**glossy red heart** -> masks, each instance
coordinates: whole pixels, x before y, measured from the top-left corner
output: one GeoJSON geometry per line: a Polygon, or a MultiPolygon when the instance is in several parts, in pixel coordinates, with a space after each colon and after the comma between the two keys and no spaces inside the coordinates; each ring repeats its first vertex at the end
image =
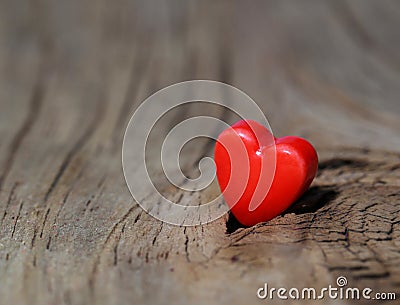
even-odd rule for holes
{"type": "Polygon", "coordinates": [[[307,190],[316,174],[318,165],[318,156],[313,146],[306,140],[298,137],[290,136],[279,138],[274,138],[267,128],[254,121],[245,121],[241,120],[221,133],[216,142],[214,158],[216,165],[217,177],[224,198],[236,219],[245,226],[251,226],[261,222],[267,221],[281,214],[307,190]]]}

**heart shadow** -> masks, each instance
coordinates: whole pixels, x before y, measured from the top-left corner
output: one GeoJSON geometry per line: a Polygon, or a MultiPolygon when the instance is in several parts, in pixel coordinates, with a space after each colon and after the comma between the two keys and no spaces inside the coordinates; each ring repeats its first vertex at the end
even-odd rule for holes
{"type": "MultiPolygon", "coordinates": [[[[281,215],[283,216],[287,214],[293,213],[298,215],[300,214],[313,213],[321,208],[337,197],[338,193],[333,187],[321,186],[313,186],[306,191],[300,198],[283,213],[281,215]]],[[[246,228],[246,226],[242,225],[235,217],[230,211],[228,217],[226,224],[226,233],[229,234],[234,232],[240,228],[246,228]]]]}
{"type": "Polygon", "coordinates": [[[333,200],[337,197],[338,193],[333,187],[323,186],[313,186],[306,191],[301,197],[282,214],[283,215],[291,213],[298,214],[313,213],[315,212],[333,200]]]}

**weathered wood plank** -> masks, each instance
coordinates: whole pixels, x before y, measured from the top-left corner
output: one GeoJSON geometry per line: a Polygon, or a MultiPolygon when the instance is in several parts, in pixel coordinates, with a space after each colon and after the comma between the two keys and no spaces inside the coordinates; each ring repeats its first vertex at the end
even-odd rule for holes
{"type": "MultiPolygon", "coordinates": [[[[266,281],[272,285],[290,287],[322,287],[334,283],[338,275],[345,275],[352,286],[400,293],[399,211],[400,167],[400,109],[399,46],[400,7],[396,1],[305,1],[300,4],[287,1],[257,1],[253,6],[243,1],[157,3],[148,1],[43,1],[36,5],[23,0],[1,3],[0,18],[0,304],[156,304],[257,303],[256,290],[266,281]],[[242,228],[228,215],[204,226],[182,228],[161,223],[143,212],[130,195],[123,179],[120,156],[123,132],[130,115],[141,101],[156,90],[175,82],[195,78],[225,81],[243,90],[256,100],[266,113],[277,136],[292,134],[306,137],[314,143],[321,158],[319,174],[312,187],[285,215],[251,228],[242,228]]],[[[189,173],[195,171],[194,160],[210,152],[210,144],[199,142],[183,157],[189,173]]],[[[170,196],[200,203],[219,192],[216,187],[198,197],[171,191],[170,196]]],[[[198,107],[178,111],[175,120],[211,110],[198,107]]],[[[224,111],[212,109],[215,116],[235,120],[224,111]]],[[[172,122],[165,122],[159,128],[167,128],[172,122]]]]}

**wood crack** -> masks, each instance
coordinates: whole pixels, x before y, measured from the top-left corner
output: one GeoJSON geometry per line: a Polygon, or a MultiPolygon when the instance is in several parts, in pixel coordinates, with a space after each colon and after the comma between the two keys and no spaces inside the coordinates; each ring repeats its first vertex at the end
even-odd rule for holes
{"type": "Polygon", "coordinates": [[[31,130],[40,113],[42,105],[44,93],[44,86],[42,73],[40,70],[33,91],[32,96],[29,105],[28,113],[26,118],[13,140],[10,147],[8,154],[6,158],[5,166],[0,177],[0,190],[1,190],[5,180],[9,173],[22,143],[25,138],[31,130]]]}
{"type": "Polygon", "coordinates": [[[48,201],[49,197],[54,190],[59,181],[76,154],[80,151],[85,144],[91,137],[94,133],[96,129],[97,125],[101,124],[101,120],[104,115],[105,105],[103,101],[96,108],[97,110],[93,119],[88,127],[72,148],[67,154],[62,163],[48,189],[45,195],[44,200],[46,202],[48,201]]]}
{"type": "Polygon", "coordinates": [[[15,217],[13,228],[11,234],[11,238],[15,237],[14,236],[14,235],[18,221],[20,217],[21,211],[23,207],[23,202],[21,202],[19,206],[18,212],[16,218],[15,217]]]}
{"type": "Polygon", "coordinates": [[[9,194],[6,204],[1,221],[1,225],[4,221],[5,217],[6,217],[8,208],[12,200],[16,198],[14,198],[15,191],[18,185],[18,182],[15,182],[9,194]]]}
{"type": "Polygon", "coordinates": [[[96,258],[93,265],[92,270],[89,277],[89,284],[91,292],[93,293],[94,289],[94,281],[96,274],[98,270],[98,267],[100,263],[101,256],[106,246],[109,242],[116,231],[118,226],[125,221],[134,210],[138,208],[135,204],[130,208],[129,208],[127,212],[114,224],[109,233],[106,237],[104,242],[99,253],[96,258]]]}

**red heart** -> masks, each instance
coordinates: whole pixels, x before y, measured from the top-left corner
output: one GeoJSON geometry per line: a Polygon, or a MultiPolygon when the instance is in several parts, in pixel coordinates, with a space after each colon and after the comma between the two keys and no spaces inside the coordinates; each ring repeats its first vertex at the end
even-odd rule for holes
{"type": "Polygon", "coordinates": [[[215,161],[218,181],[225,200],[233,214],[240,223],[246,226],[251,226],[261,222],[267,221],[277,216],[283,212],[305,192],[310,185],[316,174],[318,165],[318,156],[313,146],[307,141],[298,137],[290,136],[279,138],[274,138],[267,128],[254,121],[245,121],[241,120],[221,133],[217,140],[214,157],[215,161]],[[274,163],[276,165],[274,174],[274,163]]]}

